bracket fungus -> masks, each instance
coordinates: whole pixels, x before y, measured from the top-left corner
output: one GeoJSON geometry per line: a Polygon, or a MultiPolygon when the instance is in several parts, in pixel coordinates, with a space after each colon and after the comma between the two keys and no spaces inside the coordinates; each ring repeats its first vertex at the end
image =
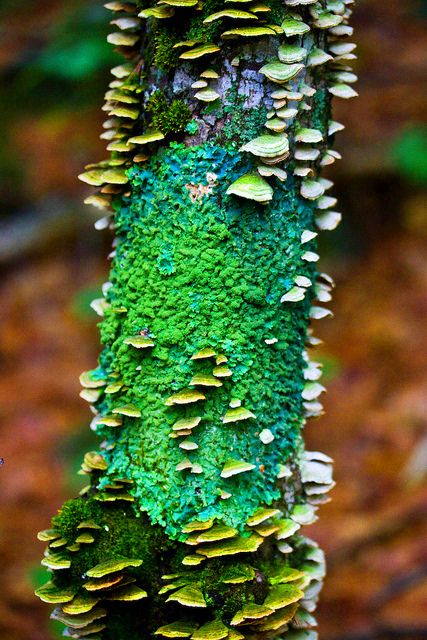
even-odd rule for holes
{"type": "Polygon", "coordinates": [[[314,612],[326,569],[322,551],[303,532],[334,485],[331,458],[319,452],[305,450],[301,431],[306,421],[322,414],[322,367],[309,356],[320,340],[313,335],[312,321],[333,315],[322,304],[330,302],[333,280],[318,271],[318,233],[335,229],[341,219],[330,181],[321,176],[321,170],[341,158],[333,148],[334,136],[345,127],[331,118],[331,99],[355,97],[350,19],[352,0],[263,0],[226,0],[222,3],[193,0],[153,0],[145,7],[133,0],[113,0],[104,5],[114,14],[109,42],[124,56],[124,63],[114,66],[103,109],[106,115],[102,136],[109,154],[106,160],[87,165],[79,177],[93,191],[84,201],[103,214],[94,227],[114,230],[111,275],[92,307],[101,315],[102,350],[97,368],[80,375],[81,397],[90,403],[94,416],[90,426],[101,439],[98,450],[86,453],[79,472],[89,480],[78,497],[66,503],[38,538],[47,546],[42,563],[53,575],[36,593],[55,608],[51,617],[66,626],[65,636],[93,640],[144,640],[151,637],[227,640],[257,639],[316,640],[314,612]]]}

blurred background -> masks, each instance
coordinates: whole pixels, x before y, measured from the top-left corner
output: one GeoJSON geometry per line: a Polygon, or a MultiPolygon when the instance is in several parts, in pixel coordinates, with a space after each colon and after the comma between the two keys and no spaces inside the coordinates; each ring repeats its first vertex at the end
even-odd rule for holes
{"type": "MultiPolygon", "coordinates": [[[[336,485],[332,502],[321,509],[321,520],[308,531],[327,551],[329,572],[319,609],[320,631],[324,640],[383,640],[427,638],[427,409],[427,338],[424,319],[427,308],[427,238],[425,189],[427,181],[426,46],[427,0],[358,0],[353,21],[358,48],[359,100],[336,100],[334,117],[347,125],[336,144],[344,159],[330,170],[345,219],[339,230],[322,239],[322,268],[335,277],[334,320],[321,322],[317,331],[326,342],[317,355],[324,363],[328,388],[325,417],[306,428],[308,447],[324,450],[336,459],[336,485]]],[[[43,548],[34,535],[46,525],[61,503],[81,488],[81,477],[75,475],[83,452],[94,444],[88,425],[91,414],[79,396],[78,374],[94,365],[99,349],[95,314],[88,306],[108,274],[109,232],[94,232],[92,211],[81,203],[88,190],[75,178],[84,164],[105,157],[104,144],[100,141],[103,93],[109,80],[109,68],[119,60],[105,41],[110,16],[99,0],[0,0],[0,175],[0,369],[0,454],[5,460],[0,469],[0,640],[50,640],[60,636],[48,618],[49,607],[39,602],[31,593],[46,577],[39,563],[43,548]]]]}

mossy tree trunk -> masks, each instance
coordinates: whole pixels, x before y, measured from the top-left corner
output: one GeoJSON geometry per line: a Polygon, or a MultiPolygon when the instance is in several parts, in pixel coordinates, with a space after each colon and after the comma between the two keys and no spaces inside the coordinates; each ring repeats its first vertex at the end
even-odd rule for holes
{"type": "Polygon", "coordinates": [[[316,241],[319,230],[333,229],[340,220],[328,180],[318,176],[321,168],[337,159],[330,140],[343,126],[331,120],[330,96],[352,97],[354,77],[347,66],[353,56],[348,23],[350,1],[257,0],[165,0],[151,6],[138,2],[108,2],[116,29],[108,39],[126,55],[126,62],[113,70],[113,80],[106,95],[108,160],[88,167],[81,179],[100,189],[86,201],[108,211],[95,226],[115,228],[111,276],[94,308],[102,315],[101,334],[104,347],[97,368],[82,375],[83,395],[95,412],[91,427],[102,439],[98,452],[88,452],[81,468],[91,481],[81,496],[63,505],[51,527],[38,536],[49,543],[43,564],[53,571],[52,581],[37,591],[42,600],[58,605],[52,616],[66,625],[68,637],[132,640],[154,637],[218,640],[260,636],[313,637],[315,620],[312,614],[324,575],[324,558],[316,543],[301,534],[301,527],[316,520],[316,510],[332,486],[331,461],[324,453],[305,451],[301,432],[307,419],[321,414],[321,366],[309,359],[308,348],[317,344],[309,323],[330,313],[321,303],[330,300],[331,279],[317,271],[316,241]]]}

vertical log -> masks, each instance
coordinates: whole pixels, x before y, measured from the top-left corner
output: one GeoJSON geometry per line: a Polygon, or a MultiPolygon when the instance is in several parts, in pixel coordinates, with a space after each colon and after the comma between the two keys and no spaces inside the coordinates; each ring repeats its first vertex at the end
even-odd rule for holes
{"type": "Polygon", "coordinates": [[[53,580],[37,591],[41,599],[58,605],[52,615],[66,625],[68,637],[123,640],[158,637],[212,640],[283,636],[311,640],[315,635],[313,613],[325,570],[322,551],[300,531],[315,520],[317,508],[333,485],[330,457],[305,450],[301,432],[307,419],[321,414],[321,368],[307,353],[316,343],[310,323],[331,313],[321,304],[330,301],[331,279],[317,270],[317,234],[335,227],[341,218],[328,191],[333,184],[318,173],[340,156],[329,146],[342,125],[331,120],[330,96],[352,97],[354,76],[347,66],[355,45],[347,44],[351,1],[257,0],[162,0],[148,7],[138,2],[109,2],[115,29],[108,39],[125,54],[126,62],[114,69],[104,108],[108,115],[103,136],[108,142],[109,160],[88,167],[81,179],[99,189],[87,202],[107,211],[96,226],[116,229],[110,280],[93,306],[101,316],[102,350],[97,368],[81,375],[82,393],[95,412],[91,427],[102,439],[98,452],[86,453],[81,471],[91,480],[81,496],[65,504],[51,526],[38,536],[49,544],[43,564],[53,571],[53,580]]]}

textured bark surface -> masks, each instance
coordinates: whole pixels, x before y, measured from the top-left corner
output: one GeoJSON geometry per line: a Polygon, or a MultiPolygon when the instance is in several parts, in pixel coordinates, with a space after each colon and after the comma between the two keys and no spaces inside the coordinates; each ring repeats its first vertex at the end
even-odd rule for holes
{"type": "Polygon", "coordinates": [[[336,160],[329,140],[342,126],[330,119],[330,94],[351,98],[354,77],[347,67],[353,46],[346,43],[350,2],[270,1],[265,3],[172,0],[149,7],[134,3],[110,2],[117,30],[109,39],[126,54],[127,63],[115,68],[106,101],[109,160],[89,167],[80,178],[100,189],[87,203],[115,211],[98,221],[99,229],[112,224],[116,232],[110,281],[104,285],[104,298],[93,302],[101,317],[102,351],[97,369],[82,374],[83,395],[95,413],[91,426],[102,439],[99,451],[86,454],[81,470],[91,479],[81,496],[64,505],[49,529],[38,535],[49,544],[43,564],[54,572],[52,581],[37,591],[42,600],[59,605],[52,616],[67,625],[67,636],[124,640],[159,636],[200,640],[236,639],[261,635],[312,638],[316,621],[312,615],[324,574],[324,555],[314,542],[300,534],[301,526],[315,521],[317,508],[333,485],[330,459],[322,453],[305,451],[301,432],[307,418],[321,414],[321,366],[310,360],[307,349],[317,344],[309,323],[330,314],[320,303],[330,300],[331,278],[317,272],[316,238],[319,230],[335,228],[341,215],[331,210],[336,200],[325,192],[333,185],[319,176],[320,168],[336,160]]]}

